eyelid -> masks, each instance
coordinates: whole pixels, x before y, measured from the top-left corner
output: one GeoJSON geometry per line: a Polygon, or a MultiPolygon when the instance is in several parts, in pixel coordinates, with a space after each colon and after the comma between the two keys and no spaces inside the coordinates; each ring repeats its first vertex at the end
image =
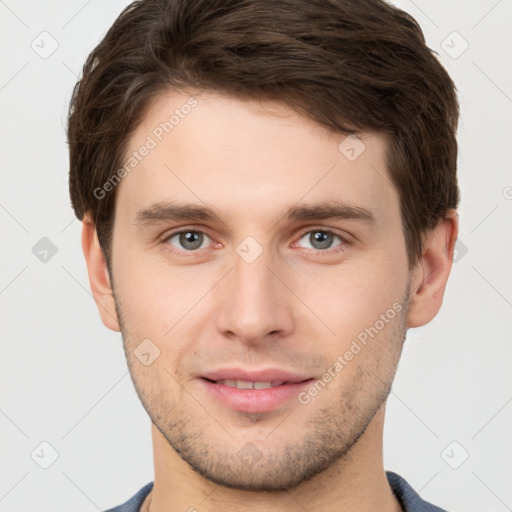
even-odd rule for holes
{"type": "Polygon", "coordinates": [[[165,244],[168,249],[172,251],[176,251],[182,253],[193,254],[198,253],[206,248],[191,250],[181,249],[170,244],[169,239],[174,237],[183,233],[192,232],[201,234],[210,239],[212,246],[215,242],[211,236],[204,230],[196,227],[182,227],[175,229],[165,233],[161,238],[161,243],[165,244]]]}
{"type": "Polygon", "coordinates": [[[348,237],[331,228],[317,227],[313,226],[303,230],[295,237],[295,241],[291,244],[294,246],[307,234],[313,232],[319,231],[324,233],[331,234],[339,238],[341,242],[339,245],[325,249],[313,249],[304,247],[303,249],[307,251],[312,251],[316,253],[322,253],[329,254],[327,253],[343,250],[345,246],[350,244],[348,237]]]}
{"type": "Polygon", "coordinates": [[[178,226],[180,227],[171,228],[163,233],[160,238],[164,241],[173,236],[186,232],[194,232],[201,233],[212,238],[207,232],[205,228],[201,227],[193,226],[178,226]]]}

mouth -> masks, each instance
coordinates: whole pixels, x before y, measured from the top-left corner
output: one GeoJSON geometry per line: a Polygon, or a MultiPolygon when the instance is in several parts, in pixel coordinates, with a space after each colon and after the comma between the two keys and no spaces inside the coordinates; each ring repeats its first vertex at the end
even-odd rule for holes
{"type": "Polygon", "coordinates": [[[199,380],[205,388],[208,394],[217,402],[229,408],[237,411],[253,413],[270,412],[297,398],[298,394],[316,379],[310,377],[290,374],[278,371],[254,372],[246,372],[238,370],[225,370],[209,374],[205,376],[201,376],[199,380]]]}
{"type": "Polygon", "coordinates": [[[241,389],[265,389],[274,388],[288,383],[284,381],[258,381],[254,382],[250,381],[240,380],[222,379],[224,380],[213,381],[209,381],[219,384],[234,388],[241,389]]]}

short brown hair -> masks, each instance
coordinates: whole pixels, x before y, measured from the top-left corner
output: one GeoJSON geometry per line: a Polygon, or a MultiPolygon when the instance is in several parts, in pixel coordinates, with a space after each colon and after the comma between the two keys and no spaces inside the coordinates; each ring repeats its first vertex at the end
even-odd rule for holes
{"type": "Polygon", "coordinates": [[[410,15],[380,0],[138,0],[125,8],[103,39],[88,57],[72,96],[68,121],[68,137],[70,156],[70,190],[72,205],[79,220],[88,212],[95,225],[103,252],[110,261],[116,189],[99,200],[95,192],[121,167],[130,137],[141,122],[152,100],[164,91],[194,89],[218,92],[241,99],[278,100],[327,128],[344,133],[373,131],[385,134],[388,142],[387,164],[391,179],[399,194],[403,226],[410,266],[421,256],[422,236],[452,209],[457,207],[459,199],[456,175],[457,148],[456,133],[459,111],[454,83],[427,45],[420,27],[410,15]]]}

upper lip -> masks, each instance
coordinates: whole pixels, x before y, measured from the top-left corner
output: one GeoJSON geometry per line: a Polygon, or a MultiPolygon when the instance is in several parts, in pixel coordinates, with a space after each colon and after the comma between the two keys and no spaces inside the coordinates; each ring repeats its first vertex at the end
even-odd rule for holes
{"type": "Polygon", "coordinates": [[[309,379],[313,377],[278,369],[247,370],[240,368],[224,368],[220,369],[214,370],[201,375],[201,377],[212,381],[227,380],[232,380],[254,382],[280,381],[290,383],[298,383],[309,379]]]}

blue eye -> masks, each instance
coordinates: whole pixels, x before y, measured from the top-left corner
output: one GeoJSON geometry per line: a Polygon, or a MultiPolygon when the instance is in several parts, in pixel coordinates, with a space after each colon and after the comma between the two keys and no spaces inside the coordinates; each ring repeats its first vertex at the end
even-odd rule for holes
{"type": "Polygon", "coordinates": [[[168,237],[167,241],[174,247],[188,251],[192,251],[206,247],[208,245],[207,240],[210,238],[202,232],[191,230],[186,230],[184,231],[178,232],[168,237]]]}
{"type": "Polygon", "coordinates": [[[305,239],[307,245],[305,246],[310,249],[321,250],[329,249],[343,244],[344,240],[338,235],[330,231],[316,229],[318,230],[313,230],[306,233],[300,238],[299,242],[305,239]],[[333,244],[336,240],[337,238],[340,242],[333,244]]]}

